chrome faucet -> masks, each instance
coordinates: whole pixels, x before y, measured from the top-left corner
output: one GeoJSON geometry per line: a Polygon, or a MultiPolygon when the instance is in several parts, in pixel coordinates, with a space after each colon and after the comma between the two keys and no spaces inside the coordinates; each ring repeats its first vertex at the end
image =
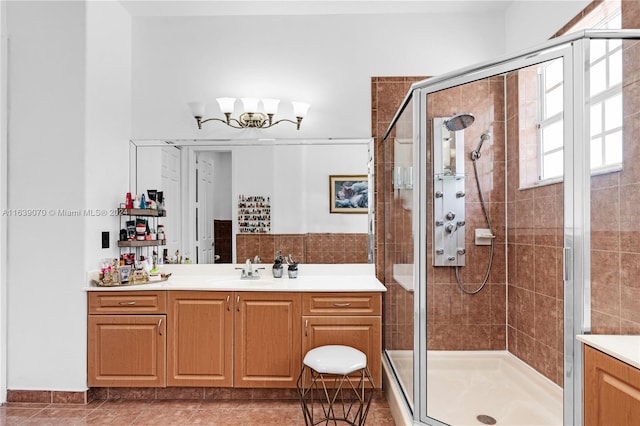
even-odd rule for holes
{"type": "Polygon", "coordinates": [[[247,258],[245,263],[245,267],[243,268],[234,268],[237,269],[242,270],[241,277],[241,279],[260,279],[259,270],[263,270],[266,268],[262,267],[259,267],[253,268],[252,264],[250,259],[247,258]]]}

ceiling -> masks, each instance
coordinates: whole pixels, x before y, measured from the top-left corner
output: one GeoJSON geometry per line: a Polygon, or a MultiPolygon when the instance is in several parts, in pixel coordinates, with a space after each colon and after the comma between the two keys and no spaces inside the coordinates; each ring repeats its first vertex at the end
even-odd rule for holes
{"type": "Polygon", "coordinates": [[[221,16],[244,15],[319,15],[342,14],[402,14],[425,13],[469,13],[493,11],[502,13],[513,2],[505,0],[489,1],[477,0],[325,0],[195,0],[119,0],[132,16],[221,16]]]}

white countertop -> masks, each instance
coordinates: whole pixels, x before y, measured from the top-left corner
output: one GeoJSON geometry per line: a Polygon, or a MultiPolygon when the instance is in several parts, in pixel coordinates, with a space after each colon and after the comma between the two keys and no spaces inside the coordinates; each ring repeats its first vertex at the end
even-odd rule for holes
{"type": "Polygon", "coordinates": [[[90,291],[131,291],[154,290],[189,290],[212,291],[255,291],[300,292],[383,292],[387,289],[375,276],[375,265],[369,264],[349,264],[329,265],[311,264],[299,265],[298,277],[294,279],[288,278],[286,265],[282,278],[273,278],[270,264],[253,265],[266,268],[260,271],[260,279],[240,279],[241,270],[235,270],[244,266],[235,264],[215,264],[213,265],[161,265],[159,268],[162,273],[172,273],[171,277],[166,281],[141,284],[104,287],[91,285],[91,280],[97,277],[98,271],[92,271],[87,274],[87,285],[83,290],[90,291]]]}
{"type": "Polygon", "coordinates": [[[578,335],[577,339],[582,342],[615,358],[630,365],[640,369],[640,335],[578,335]]]}

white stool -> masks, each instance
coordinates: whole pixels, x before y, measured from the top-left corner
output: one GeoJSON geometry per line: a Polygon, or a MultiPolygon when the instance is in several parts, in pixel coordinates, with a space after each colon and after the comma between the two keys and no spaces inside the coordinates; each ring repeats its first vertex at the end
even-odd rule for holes
{"type": "Polygon", "coordinates": [[[303,361],[303,366],[297,381],[297,388],[301,403],[306,425],[311,426],[315,424],[341,421],[356,426],[364,425],[368,413],[375,388],[372,378],[368,370],[366,355],[362,352],[352,347],[341,345],[328,345],[318,347],[307,352],[303,361]],[[371,389],[365,393],[365,387],[368,382],[371,389]]]}

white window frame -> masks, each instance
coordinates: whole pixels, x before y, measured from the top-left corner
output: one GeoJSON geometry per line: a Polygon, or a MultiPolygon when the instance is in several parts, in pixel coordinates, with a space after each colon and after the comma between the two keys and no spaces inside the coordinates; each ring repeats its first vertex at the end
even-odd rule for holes
{"type": "Polygon", "coordinates": [[[545,150],[545,144],[543,139],[544,129],[556,124],[563,122],[563,110],[551,116],[547,116],[546,103],[547,94],[552,91],[564,87],[564,82],[561,78],[560,82],[546,89],[546,75],[545,70],[552,63],[548,63],[538,69],[538,90],[539,94],[538,113],[537,139],[538,147],[538,182],[556,181],[562,178],[564,170],[560,169],[559,172],[550,176],[545,172],[544,162],[545,156],[552,155],[558,152],[563,151],[564,143],[555,148],[545,150]]]}
{"type": "MultiPolygon", "coordinates": [[[[597,104],[602,104],[601,115],[600,133],[592,134],[589,128],[589,143],[592,144],[595,139],[601,139],[600,143],[602,163],[591,168],[592,175],[607,173],[622,170],[622,158],[617,162],[607,164],[607,151],[607,147],[604,141],[607,136],[623,131],[622,121],[618,127],[606,129],[605,125],[607,112],[605,107],[606,101],[617,96],[622,93],[622,81],[609,87],[612,57],[617,53],[622,51],[622,44],[612,48],[611,44],[612,40],[606,40],[606,50],[604,55],[589,63],[590,68],[605,61],[605,75],[607,88],[595,95],[590,97],[589,102],[590,107],[597,104]]],[[[538,92],[539,96],[538,111],[538,126],[537,130],[538,156],[537,160],[538,180],[535,185],[541,185],[550,184],[562,181],[563,169],[552,173],[545,171],[544,162],[545,157],[563,150],[564,144],[554,149],[544,150],[543,129],[563,121],[563,116],[562,112],[547,117],[545,108],[547,94],[553,90],[563,85],[563,81],[545,90],[545,82],[546,76],[545,71],[548,64],[538,69],[538,92]]],[[[619,27],[621,16],[619,9],[616,14],[609,17],[597,27],[601,28],[619,27]]]]}

